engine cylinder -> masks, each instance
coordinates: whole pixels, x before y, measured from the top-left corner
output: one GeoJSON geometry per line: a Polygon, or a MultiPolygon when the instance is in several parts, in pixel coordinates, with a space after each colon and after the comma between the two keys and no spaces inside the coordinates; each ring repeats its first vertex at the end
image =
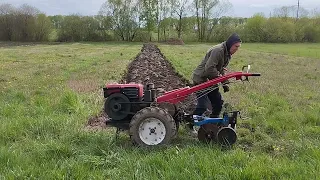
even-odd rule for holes
{"type": "Polygon", "coordinates": [[[154,86],[154,84],[152,83],[150,83],[146,85],[146,88],[144,92],[144,101],[147,102],[153,102],[155,99],[155,94],[156,96],[155,91],[156,93],[154,86]]]}

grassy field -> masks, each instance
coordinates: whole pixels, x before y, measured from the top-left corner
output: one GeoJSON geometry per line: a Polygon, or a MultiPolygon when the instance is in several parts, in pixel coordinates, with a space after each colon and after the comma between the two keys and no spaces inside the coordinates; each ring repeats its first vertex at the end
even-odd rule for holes
{"type": "Polygon", "coordinates": [[[247,44],[243,44],[243,48],[252,50],[257,51],[266,52],[270,53],[275,54],[289,55],[299,57],[307,57],[311,58],[320,59],[319,43],[315,43],[311,44],[312,43],[298,44],[268,44],[254,43],[251,43],[247,44]]]}
{"type": "MultiPolygon", "coordinates": [[[[252,64],[252,72],[260,72],[263,76],[251,78],[249,83],[238,83],[230,85],[231,92],[223,93],[224,98],[238,108],[247,119],[239,121],[238,142],[231,150],[222,150],[215,146],[202,144],[188,135],[182,129],[177,140],[169,147],[149,150],[133,147],[126,135],[122,134],[118,140],[114,140],[114,130],[91,131],[85,128],[88,118],[96,114],[101,110],[103,103],[101,88],[105,83],[118,81],[127,65],[139,52],[142,44],[138,43],[131,44],[73,43],[75,44],[45,45],[0,48],[0,128],[0,179],[23,179],[27,178],[52,179],[208,179],[320,179],[320,95],[319,91],[320,83],[320,44],[244,44],[240,51],[232,58],[229,69],[237,72],[243,65],[252,64]]],[[[179,72],[188,78],[210,45],[198,44],[179,46],[162,45],[158,46],[164,54],[174,65],[179,72]]]]}

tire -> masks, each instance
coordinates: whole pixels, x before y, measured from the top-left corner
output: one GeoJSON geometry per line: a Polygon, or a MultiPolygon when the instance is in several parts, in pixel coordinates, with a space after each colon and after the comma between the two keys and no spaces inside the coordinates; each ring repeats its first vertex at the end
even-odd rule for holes
{"type": "Polygon", "coordinates": [[[132,142],[136,145],[144,147],[155,146],[160,145],[169,144],[171,140],[176,136],[177,131],[175,122],[171,115],[166,111],[160,108],[156,107],[146,107],[135,114],[131,120],[130,125],[129,134],[132,142]]]}

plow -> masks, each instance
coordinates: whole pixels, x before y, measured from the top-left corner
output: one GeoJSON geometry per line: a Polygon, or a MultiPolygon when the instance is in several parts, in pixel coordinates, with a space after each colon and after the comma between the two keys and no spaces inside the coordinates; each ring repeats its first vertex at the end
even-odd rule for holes
{"type": "Polygon", "coordinates": [[[197,129],[197,136],[199,141],[208,143],[211,142],[216,142],[222,146],[232,146],[237,140],[236,126],[238,117],[241,111],[233,110],[226,102],[224,110],[219,117],[212,118],[205,115],[194,115],[186,112],[182,109],[178,108],[177,104],[183,102],[186,98],[194,93],[201,93],[204,95],[217,88],[224,82],[232,80],[237,81],[249,81],[249,76],[260,76],[260,73],[250,73],[250,65],[242,66],[242,71],[228,73],[222,76],[192,87],[188,86],[168,91],[157,97],[155,85],[151,83],[144,85],[138,83],[122,84],[107,84],[103,89],[105,101],[104,106],[104,110],[110,119],[106,121],[106,124],[117,128],[117,133],[122,130],[127,131],[130,138],[133,143],[139,146],[155,146],[169,144],[172,140],[178,136],[178,130],[181,123],[186,123],[190,127],[197,129]]]}

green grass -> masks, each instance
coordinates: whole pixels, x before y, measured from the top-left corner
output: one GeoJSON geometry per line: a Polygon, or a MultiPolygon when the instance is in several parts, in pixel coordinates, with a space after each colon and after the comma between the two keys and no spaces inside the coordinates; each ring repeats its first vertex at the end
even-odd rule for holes
{"type": "MultiPolygon", "coordinates": [[[[242,115],[250,119],[239,120],[238,141],[234,148],[225,151],[213,145],[205,145],[190,137],[182,129],[177,140],[167,147],[147,150],[132,146],[127,136],[123,134],[115,142],[114,129],[92,131],[85,128],[88,118],[99,113],[103,105],[101,87],[106,83],[119,81],[129,62],[140,52],[141,43],[114,43],[72,43],[57,45],[44,45],[0,48],[0,117],[1,121],[0,132],[0,179],[131,179],[302,179],[320,179],[320,159],[319,141],[320,133],[320,96],[319,92],[320,82],[320,58],[314,55],[320,48],[311,44],[281,44],[263,45],[245,44],[232,60],[229,69],[237,72],[243,65],[251,63],[253,72],[260,72],[263,76],[251,78],[249,83],[238,83],[230,85],[231,92],[223,93],[224,98],[242,111],[242,115]],[[293,54],[289,52],[306,51],[305,46],[315,47],[309,53],[293,54]]],[[[184,77],[190,78],[192,72],[210,46],[202,44],[193,44],[182,46],[172,46],[160,44],[160,49],[184,77]]]]}
{"type": "Polygon", "coordinates": [[[320,59],[320,44],[318,43],[312,43],[314,44],[309,43],[301,44],[302,43],[290,44],[274,44],[254,43],[243,43],[243,48],[245,49],[249,49],[253,51],[262,52],[267,52],[273,54],[281,54],[299,57],[307,57],[311,58],[320,59]]]}
{"type": "MultiPolygon", "coordinates": [[[[248,120],[240,120],[238,132],[240,136],[237,148],[241,148],[248,151],[256,157],[263,158],[277,157],[278,162],[282,162],[278,165],[285,169],[287,165],[292,164],[293,171],[286,176],[284,172],[279,174],[286,178],[293,177],[298,178],[301,174],[301,164],[309,160],[301,157],[303,153],[309,154],[304,150],[309,149],[315,152],[309,159],[316,159],[313,165],[319,169],[320,159],[319,160],[320,152],[318,149],[320,136],[320,95],[319,91],[320,83],[320,58],[309,58],[310,54],[315,54],[320,51],[320,46],[314,46],[314,44],[300,44],[301,48],[296,44],[282,44],[264,45],[270,47],[278,47],[277,53],[266,53],[266,49],[260,47],[255,44],[248,44],[242,46],[241,50],[234,55],[230,63],[229,69],[232,71],[240,71],[243,65],[252,64],[252,72],[259,72],[263,76],[250,78],[250,83],[236,83],[230,85],[231,92],[223,93],[224,99],[241,111],[243,116],[249,118],[248,120]],[[303,46],[313,46],[309,54],[301,54],[300,57],[289,55],[285,55],[290,52],[307,50],[303,46]]],[[[160,45],[160,48],[169,60],[170,59],[179,72],[191,80],[191,75],[193,70],[200,62],[210,45],[192,44],[191,45],[179,46],[160,45]]],[[[272,169],[270,174],[263,178],[272,178],[272,169]]],[[[303,171],[307,172],[308,168],[303,168],[303,171]]],[[[319,175],[316,170],[312,174],[319,175]]],[[[313,178],[313,175],[307,177],[313,178]]]]}
{"type": "MultiPolygon", "coordinates": [[[[317,59],[320,59],[320,50],[319,52],[320,43],[292,43],[288,44],[268,43],[242,43],[241,49],[258,52],[263,52],[271,54],[286,55],[288,55],[298,57],[305,57],[317,59]]],[[[187,47],[190,46],[200,47],[200,48],[208,46],[208,47],[219,43],[220,42],[212,43],[202,43],[202,44],[198,42],[186,42],[187,47]]]]}

